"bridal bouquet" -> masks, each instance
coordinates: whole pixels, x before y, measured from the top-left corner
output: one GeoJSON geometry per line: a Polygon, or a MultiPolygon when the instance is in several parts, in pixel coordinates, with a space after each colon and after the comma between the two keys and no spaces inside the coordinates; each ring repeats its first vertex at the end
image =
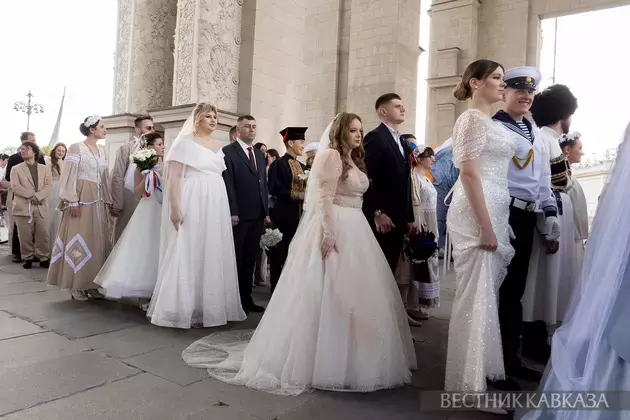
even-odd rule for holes
{"type": "Polygon", "coordinates": [[[435,235],[431,232],[423,229],[421,231],[415,234],[408,236],[405,241],[404,251],[406,256],[410,259],[413,264],[419,264],[427,261],[437,253],[438,247],[435,239],[435,235]]]}
{"type": "Polygon", "coordinates": [[[298,178],[302,180],[306,184],[308,181],[309,176],[311,171],[307,170],[302,174],[298,175],[298,178]]]}
{"type": "Polygon", "coordinates": [[[142,172],[151,170],[157,165],[158,161],[158,157],[156,151],[153,149],[142,149],[130,155],[132,162],[136,164],[138,171],[142,172]]]}
{"type": "Polygon", "coordinates": [[[265,250],[270,250],[268,249],[275,246],[282,240],[283,234],[276,228],[274,229],[270,228],[266,228],[265,233],[261,236],[260,243],[261,248],[265,250]]]}

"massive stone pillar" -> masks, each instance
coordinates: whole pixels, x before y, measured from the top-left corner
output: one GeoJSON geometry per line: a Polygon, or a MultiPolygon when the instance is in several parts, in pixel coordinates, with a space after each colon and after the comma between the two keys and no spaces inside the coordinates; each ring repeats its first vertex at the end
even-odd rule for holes
{"type": "Polygon", "coordinates": [[[379,122],[374,109],[374,103],[378,96],[384,93],[395,92],[401,96],[407,108],[406,121],[400,129],[411,133],[415,128],[415,111],[417,84],[417,71],[419,51],[419,35],[420,1],[398,0],[377,1],[373,0],[352,0],[350,10],[350,24],[347,99],[346,111],[360,114],[364,121],[364,127],[366,131],[375,127],[379,122]]]}
{"type": "MultiPolygon", "coordinates": [[[[242,17],[242,40],[240,58],[240,70],[237,113],[254,115],[257,122],[257,141],[264,142],[271,148],[276,148],[281,154],[285,151],[279,131],[286,126],[301,126],[305,124],[305,67],[304,63],[305,45],[306,7],[313,0],[285,0],[281,2],[269,0],[244,0],[242,17]]],[[[320,133],[310,127],[306,134],[307,140],[319,139],[320,133]]]]}
{"type": "Polygon", "coordinates": [[[480,5],[479,0],[434,0],[431,9],[431,46],[429,54],[428,103],[427,130],[426,134],[427,144],[432,145],[439,145],[452,135],[452,129],[457,117],[466,107],[465,102],[457,102],[453,96],[453,90],[461,79],[461,75],[468,64],[477,59],[479,9],[480,5]]]}
{"type": "Polygon", "coordinates": [[[241,38],[241,20],[243,0],[179,0],[177,23],[175,38],[175,65],[173,89],[173,105],[182,105],[204,101],[212,103],[223,111],[236,112],[238,103],[239,61],[241,38]]]}
{"type": "Polygon", "coordinates": [[[144,113],[147,109],[171,105],[172,98],[174,34],[177,9],[177,0],[119,0],[117,44],[115,66],[115,87],[113,108],[115,114],[130,113],[144,113]]]}

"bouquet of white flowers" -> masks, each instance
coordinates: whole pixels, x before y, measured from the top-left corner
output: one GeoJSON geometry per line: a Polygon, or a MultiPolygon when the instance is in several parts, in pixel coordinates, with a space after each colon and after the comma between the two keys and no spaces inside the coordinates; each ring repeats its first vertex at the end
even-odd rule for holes
{"type": "Polygon", "coordinates": [[[158,157],[156,151],[153,149],[146,148],[148,149],[142,149],[132,154],[131,157],[132,162],[137,165],[137,170],[141,172],[147,171],[153,169],[157,165],[158,161],[158,157]]]}
{"type": "Polygon", "coordinates": [[[269,248],[273,247],[281,241],[283,236],[281,232],[277,229],[266,228],[265,233],[261,236],[260,243],[261,248],[265,250],[269,250],[269,248]]]}
{"type": "Polygon", "coordinates": [[[311,171],[307,170],[302,174],[298,175],[298,178],[306,183],[308,182],[309,174],[310,176],[310,172],[311,171]]]}

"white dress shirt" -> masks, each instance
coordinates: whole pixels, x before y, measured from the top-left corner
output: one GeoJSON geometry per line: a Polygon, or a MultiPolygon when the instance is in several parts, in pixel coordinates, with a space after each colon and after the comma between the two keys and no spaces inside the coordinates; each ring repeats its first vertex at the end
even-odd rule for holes
{"type": "Polygon", "coordinates": [[[403,156],[404,156],[404,151],[401,141],[400,143],[400,138],[401,134],[399,131],[392,128],[385,123],[383,123],[389,130],[392,135],[394,140],[395,140],[397,146],[403,156]]]}
{"type": "Polygon", "coordinates": [[[237,141],[239,145],[240,145],[248,159],[249,159],[249,149],[250,147],[252,149],[252,153],[254,157],[254,168],[257,169],[256,156],[253,149],[253,146],[249,146],[241,140],[237,138],[237,141]]]}

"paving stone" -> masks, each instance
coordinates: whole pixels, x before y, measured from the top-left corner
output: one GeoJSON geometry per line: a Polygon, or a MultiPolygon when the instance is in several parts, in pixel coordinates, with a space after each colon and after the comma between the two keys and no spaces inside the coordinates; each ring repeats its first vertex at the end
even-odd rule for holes
{"type": "Polygon", "coordinates": [[[25,409],[45,402],[64,397],[109,382],[125,378],[137,374],[137,370],[122,363],[109,358],[97,352],[87,352],[66,356],[53,360],[48,360],[26,366],[22,366],[10,368],[0,368],[0,416],[12,412],[25,409]]]}
{"type": "Polygon", "coordinates": [[[19,282],[13,282],[6,284],[0,284],[0,296],[5,296],[16,295],[35,292],[40,292],[50,290],[56,290],[42,282],[28,281],[21,281],[19,282]]]}
{"type": "Polygon", "coordinates": [[[138,321],[124,315],[115,312],[111,313],[105,311],[101,313],[84,317],[59,318],[40,322],[39,325],[64,336],[72,338],[81,338],[134,327],[139,325],[138,321]]]}
{"type": "Polygon", "coordinates": [[[14,309],[24,306],[34,306],[49,302],[62,301],[69,300],[69,292],[54,289],[41,292],[10,296],[6,296],[0,297],[0,310],[5,310],[10,312],[14,309]]]}
{"type": "Polygon", "coordinates": [[[36,282],[36,281],[29,277],[25,276],[21,274],[10,274],[2,271],[1,267],[0,269],[0,285],[16,283],[25,282],[36,282]]]}
{"type": "Polygon", "coordinates": [[[31,335],[0,341],[0,359],[3,368],[7,368],[26,365],[82,352],[90,348],[75,341],[72,341],[51,332],[43,332],[45,333],[31,335]]]}
{"type": "Polygon", "coordinates": [[[337,393],[331,392],[319,393],[316,399],[309,401],[293,410],[278,416],[276,420],[291,420],[314,419],[337,420],[359,419],[364,420],[419,420],[446,420],[450,413],[438,411],[420,411],[418,394],[417,390],[411,387],[405,387],[400,389],[380,391],[369,393],[337,393]]]}
{"type": "Polygon", "coordinates": [[[263,392],[242,386],[230,385],[217,380],[209,378],[186,388],[193,394],[198,392],[202,395],[207,395],[230,406],[247,412],[263,419],[271,419],[278,417],[282,414],[295,409],[310,401],[314,400],[317,396],[317,392],[309,393],[305,393],[298,396],[283,396],[263,392]]]}
{"type": "Polygon", "coordinates": [[[22,264],[11,263],[0,267],[0,271],[11,274],[17,274],[22,275],[31,279],[41,281],[45,281],[47,274],[48,270],[46,269],[39,268],[37,264],[34,264],[34,268],[30,270],[25,270],[22,266],[22,264]]]}
{"type": "Polygon", "coordinates": [[[30,323],[26,321],[22,320],[18,318],[4,318],[0,320],[0,340],[3,340],[15,337],[39,333],[43,332],[44,330],[36,325],[30,323]]]}
{"type": "Polygon", "coordinates": [[[15,306],[10,309],[10,313],[33,322],[49,321],[55,319],[73,317],[86,317],[92,315],[98,315],[103,309],[98,306],[92,305],[92,302],[82,302],[74,300],[66,299],[56,301],[39,303],[41,304],[15,306]]]}
{"type": "Polygon", "coordinates": [[[3,311],[0,311],[0,319],[15,317],[13,315],[3,311]]]}
{"type": "Polygon", "coordinates": [[[126,359],[123,361],[132,366],[183,386],[198,382],[205,378],[209,378],[205,369],[193,368],[188,366],[183,360],[181,356],[182,351],[185,346],[180,345],[178,346],[159,349],[148,353],[126,359]]]}
{"type": "Polygon", "coordinates": [[[84,339],[78,340],[87,346],[116,358],[126,358],[150,352],[162,348],[175,346],[180,344],[178,338],[173,334],[168,333],[169,329],[162,328],[151,325],[144,325],[136,327],[90,337],[84,339]]]}

